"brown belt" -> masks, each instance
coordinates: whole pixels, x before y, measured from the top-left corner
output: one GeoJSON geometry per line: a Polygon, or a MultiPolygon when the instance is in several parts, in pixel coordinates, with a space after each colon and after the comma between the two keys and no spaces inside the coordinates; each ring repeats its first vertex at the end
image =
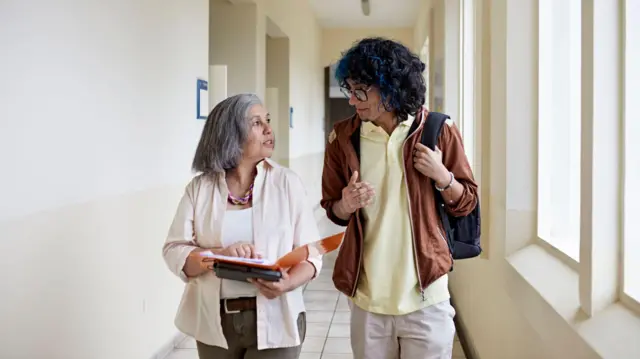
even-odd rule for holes
{"type": "Polygon", "coordinates": [[[231,314],[249,310],[256,310],[256,297],[245,297],[243,298],[225,299],[221,300],[221,304],[220,305],[222,314],[223,313],[231,314]]]}

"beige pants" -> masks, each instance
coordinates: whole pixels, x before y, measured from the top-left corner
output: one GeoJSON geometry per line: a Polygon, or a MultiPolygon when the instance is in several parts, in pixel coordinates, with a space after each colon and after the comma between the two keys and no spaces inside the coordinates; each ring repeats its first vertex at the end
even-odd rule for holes
{"type": "MultiPolygon", "coordinates": [[[[230,314],[222,314],[222,326],[224,334],[229,346],[228,350],[219,347],[207,345],[197,341],[197,347],[199,359],[298,359],[300,355],[301,346],[285,348],[258,350],[257,343],[256,312],[253,310],[249,310],[238,313],[230,314]]],[[[304,341],[306,333],[306,313],[300,313],[297,320],[299,334],[302,342],[304,341]]]]}
{"type": "Polygon", "coordinates": [[[456,312],[448,300],[412,313],[400,316],[381,315],[368,312],[363,310],[349,301],[351,309],[351,345],[355,359],[451,359],[455,332],[454,317],[456,312]]]}

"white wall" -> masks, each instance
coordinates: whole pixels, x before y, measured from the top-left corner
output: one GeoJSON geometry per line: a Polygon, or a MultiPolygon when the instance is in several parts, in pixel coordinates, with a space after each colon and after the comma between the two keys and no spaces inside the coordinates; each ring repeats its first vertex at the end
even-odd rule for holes
{"type": "MultiPolygon", "coordinates": [[[[262,33],[258,43],[259,53],[266,55],[266,38],[267,16],[289,39],[289,89],[290,93],[289,102],[294,111],[293,116],[293,126],[289,133],[289,166],[302,177],[312,202],[316,204],[320,197],[320,182],[325,139],[324,134],[324,94],[323,90],[324,78],[323,68],[320,61],[321,37],[321,30],[308,2],[296,0],[281,0],[275,1],[255,0],[259,13],[259,23],[258,27],[262,33]]],[[[261,79],[265,79],[266,62],[262,61],[258,67],[262,69],[261,79]]]]}
{"type": "Polygon", "coordinates": [[[289,39],[286,37],[275,38],[267,37],[266,83],[268,88],[277,88],[278,92],[278,100],[277,109],[268,108],[272,115],[272,124],[276,138],[276,144],[273,158],[284,166],[289,166],[289,105],[290,93],[289,88],[290,84],[289,73],[289,39]],[[273,116],[276,111],[278,116],[273,116]]]}
{"type": "Polygon", "coordinates": [[[263,99],[264,91],[264,81],[259,81],[263,73],[259,73],[259,63],[265,63],[264,54],[259,52],[258,44],[260,36],[265,37],[258,27],[258,10],[256,4],[246,3],[232,4],[226,0],[210,0],[209,43],[209,65],[227,65],[228,92],[226,93],[230,96],[246,92],[255,93],[263,99]]]}
{"type": "Polygon", "coordinates": [[[314,201],[319,200],[320,192],[321,161],[324,149],[324,118],[323,67],[321,63],[321,30],[308,2],[296,0],[280,0],[276,1],[258,0],[211,0],[212,9],[221,9],[222,13],[218,14],[212,10],[212,20],[226,25],[219,26],[212,23],[212,43],[225,45],[219,49],[213,45],[210,51],[212,57],[223,56],[218,62],[237,62],[248,71],[232,74],[230,68],[228,77],[231,85],[233,75],[242,79],[232,90],[230,85],[229,95],[242,91],[255,92],[263,98],[267,84],[266,66],[268,18],[289,40],[289,103],[293,110],[293,126],[289,132],[289,166],[301,175],[314,201]],[[236,23],[244,20],[242,26],[236,23]],[[255,20],[253,14],[255,10],[256,15],[255,20]],[[237,33],[234,29],[241,29],[237,33]]]}
{"type": "Polygon", "coordinates": [[[395,40],[409,47],[413,46],[413,28],[326,28],[322,30],[322,43],[321,58],[323,67],[329,66],[339,60],[342,53],[350,48],[357,41],[367,37],[383,37],[395,40]]]}
{"type": "Polygon", "coordinates": [[[0,37],[2,77],[0,84],[0,163],[3,171],[0,180],[0,301],[0,358],[123,359],[148,358],[175,333],[173,321],[183,284],[171,275],[161,259],[161,247],[184,185],[190,176],[190,162],[204,121],[196,121],[196,77],[207,77],[208,31],[208,1],[129,0],[31,1],[8,0],[0,3],[0,37]]]}

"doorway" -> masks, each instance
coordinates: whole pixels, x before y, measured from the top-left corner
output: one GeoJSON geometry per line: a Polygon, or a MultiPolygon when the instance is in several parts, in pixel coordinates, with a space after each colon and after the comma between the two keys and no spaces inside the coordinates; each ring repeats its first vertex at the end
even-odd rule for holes
{"type": "Polygon", "coordinates": [[[328,136],[332,130],[335,123],[352,116],[355,114],[355,109],[349,103],[349,101],[340,90],[339,85],[335,77],[335,65],[325,67],[324,71],[325,83],[324,81],[325,101],[325,141],[328,141],[328,136]]]}
{"type": "Polygon", "coordinates": [[[290,105],[289,74],[289,52],[290,46],[288,36],[267,16],[266,47],[266,82],[265,105],[270,113],[272,128],[275,138],[275,148],[271,159],[288,168],[290,155],[289,147],[290,137],[290,125],[289,121],[290,105]]]}

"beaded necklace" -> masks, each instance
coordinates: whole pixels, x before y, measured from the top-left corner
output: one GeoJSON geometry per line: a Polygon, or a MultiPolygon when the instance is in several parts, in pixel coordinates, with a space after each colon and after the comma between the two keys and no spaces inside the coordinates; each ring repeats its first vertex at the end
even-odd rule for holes
{"type": "Polygon", "coordinates": [[[243,197],[238,197],[240,198],[233,196],[229,191],[228,197],[228,201],[234,205],[244,205],[248,204],[252,197],[253,193],[253,185],[252,183],[248,190],[243,197]]]}

